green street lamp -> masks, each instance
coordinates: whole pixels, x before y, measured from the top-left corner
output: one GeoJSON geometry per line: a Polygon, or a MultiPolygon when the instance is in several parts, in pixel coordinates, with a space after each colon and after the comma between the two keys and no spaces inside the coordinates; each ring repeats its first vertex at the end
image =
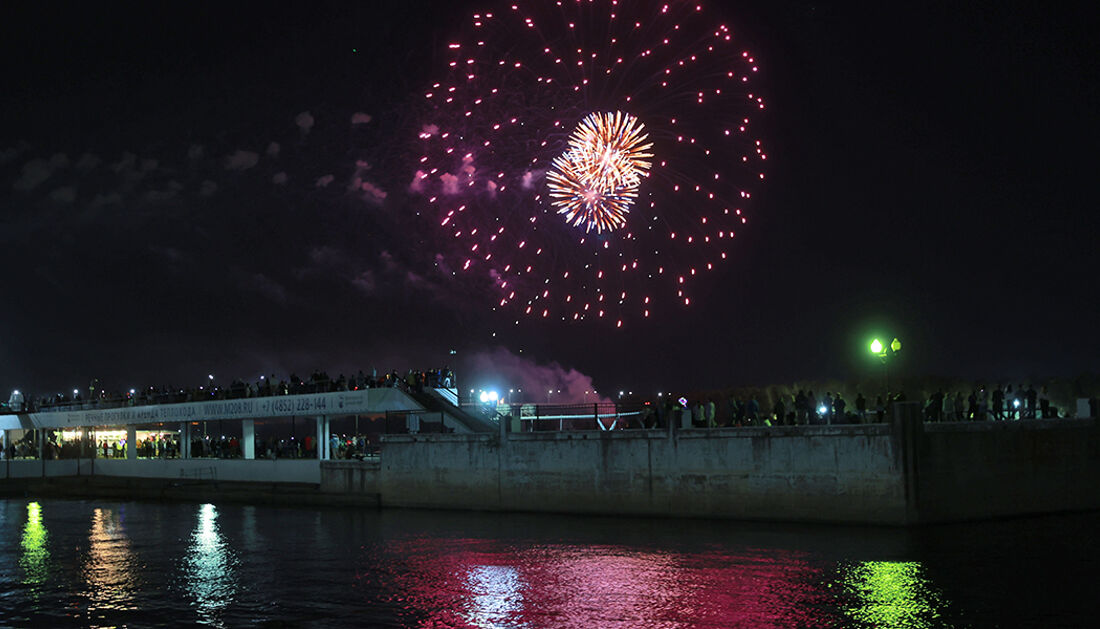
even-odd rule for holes
{"type": "Polygon", "coordinates": [[[889,381],[888,360],[900,352],[902,344],[896,336],[888,346],[884,345],[882,341],[877,338],[873,339],[869,345],[869,351],[883,362],[884,369],[886,388],[889,392],[889,381]]]}

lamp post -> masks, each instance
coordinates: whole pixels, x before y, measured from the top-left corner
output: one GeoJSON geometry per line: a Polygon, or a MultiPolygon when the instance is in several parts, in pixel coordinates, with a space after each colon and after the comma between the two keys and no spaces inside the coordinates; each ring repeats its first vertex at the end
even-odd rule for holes
{"type": "Polygon", "coordinates": [[[869,351],[880,359],[884,367],[885,381],[887,392],[889,392],[889,375],[888,366],[889,360],[899,353],[902,347],[900,340],[896,336],[888,346],[884,345],[878,338],[873,339],[869,346],[869,351]]]}

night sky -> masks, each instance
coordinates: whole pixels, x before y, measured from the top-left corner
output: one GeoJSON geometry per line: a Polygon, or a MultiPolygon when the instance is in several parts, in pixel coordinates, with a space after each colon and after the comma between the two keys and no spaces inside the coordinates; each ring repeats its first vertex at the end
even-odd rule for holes
{"type": "Polygon", "coordinates": [[[490,310],[495,300],[431,272],[431,244],[407,228],[409,155],[418,127],[416,98],[438,75],[444,48],[461,20],[487,4],[383,0],[357,3],[4,3],[0,10],[0,48],[4,65],[0,105],[0,254],[5,274],[0,301],[0,387],[42,394],[86,386],[93,376],[113,390],[152,385],[197,386],[211,373],[220,381],[277,374],[458,365],[467,384],[661,390],[864,377],[877,368],[864,349],[872,334],[901,338],[905,373],[996,380],[1095,373],[1100,352],[1097,310],[1097,196],[1098,94],[1095,16],[1075,3],[1014,2],[912,3],[710,2],[758,58],[769,109],[761,121],[770,149],[768,178],[724,267],[700,283],[694,303],[619,330],[608,324],[530,321],[490,310]],[[348,194],[344,182],[358,175],[376,192],[348,194]]]}

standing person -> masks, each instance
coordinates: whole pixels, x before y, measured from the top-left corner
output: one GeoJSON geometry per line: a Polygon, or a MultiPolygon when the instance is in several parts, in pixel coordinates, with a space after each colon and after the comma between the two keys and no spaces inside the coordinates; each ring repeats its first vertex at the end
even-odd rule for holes
{"type": "Polygon", "coordinates": [[[716,427],[716,404],[712,396],[708,401],[706,408],[706,418],[708,427],[716,427]]]}
{"type": "Polygon", "coordinates": [[[1030,419],[1034,419],[1036,415],[1035,414],[1037,395],[1033,385],[1029,385],[1024,395],[1025,397],[1025,402],[1026,416],[1030,419]]]}
{"type": "Polygon", "coordinates": [[[885,405],[884,400],[882,395],[878,395],[876,399],[876,405],[875,409],[876,415],[876,422],[881,424],[884,420],[885,412],[885,405]]]}
{"type": "Polygon", "coordinates": [[[847,423],[846,408],[847,403],[843,398],[841,393],[837,392],[834,402],[834,409],[835,421],[842,424],[847,423]]]}
{"type": "Polygon", "coordinates": [[[807,422],[807,415],[806,411],[807,403],[807,399],[803,390],[799,390],[796,396],[794,405],[796,414],[796,423],[805,425],[807,422]]]}
{"type": "Polygon", "coordinates": [[[1038,397],[1040,410],[1041,414],[1041,418],[1045,419],[1050,417],[1049,407],[1050,409],[1050,401],[1046,385],[1042,386],[1038,397]]]}
{"type": "Polygon", "coordinates": [[[962,421],[965,419],[964,412],[964,403],[960,392],[956,391],[953,397],[953,421],[962,421]]]}
{"type": "MultiPolygon", "coordinates": [[[[1006,396],[999,385],[992,391],[992,415],[994,420],[1005,420],[1004,409],[1004,401],[1006,396]]],[[[1007,398],[1011,400],[1011,385],[1009,385],[1007,398]]]]}
{"type": "Polygon", "coordinates": [[[855,403],[857,413],[860,423],[866,423],[866,400],[861,392],[857,392],[855,403]]]}
{"type": "Polygon", "coordinates": [[[984,387],[980,389],[978,396],[978,408],[980,420],[984,421],[989,419],[990,396],[988,391],[984,387]]]}
{"type": "Polygon", "coordinates": [[[816,399],[813,392],[809,391],[806,397],[806,407],[808,418],[808,424],[819,424],[819,419],[816,399]]]}
{"type": "Polygon", "coordinates": [[[758,423],[759,411],[760,407],[755,395],[752,395],[746,405],[746,410],[745,414],[749,425],[755,425],[758,423]]]}
{"type": "Polygon", "coordinates": [[[785,419],[786,409],[785,407],[782,394],[777,394],[775,403],[773,407],[773,413],[775,417],[776,425],[785,425],[785,419]]]}

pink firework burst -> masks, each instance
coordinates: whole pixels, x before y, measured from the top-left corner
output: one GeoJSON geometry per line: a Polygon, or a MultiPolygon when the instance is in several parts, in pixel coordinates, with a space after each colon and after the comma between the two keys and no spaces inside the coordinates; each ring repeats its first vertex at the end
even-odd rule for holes
{"type": "Polygon", "coordinates": [[[635,317],[649,317],[662,307],[691,305],[693,292],[707,285],[701,277],[725,260],[733,239],[747,221],[744,209],[763,180],[767,154],[754,122],[766,103],[753,85],[759,71],[756,58],[737,41],[730,27],[698,2],[586,0],[508,2],[472,16],[463,33],[447,45],[445,76],[422,94],[427,107],[419,133],[412,191],[421,197],[447,241],[439,258],[444,269],[485,281],[497,292],[492,304],[524,315],[573,321],[603,321],[619,327],[635,317]]]}

